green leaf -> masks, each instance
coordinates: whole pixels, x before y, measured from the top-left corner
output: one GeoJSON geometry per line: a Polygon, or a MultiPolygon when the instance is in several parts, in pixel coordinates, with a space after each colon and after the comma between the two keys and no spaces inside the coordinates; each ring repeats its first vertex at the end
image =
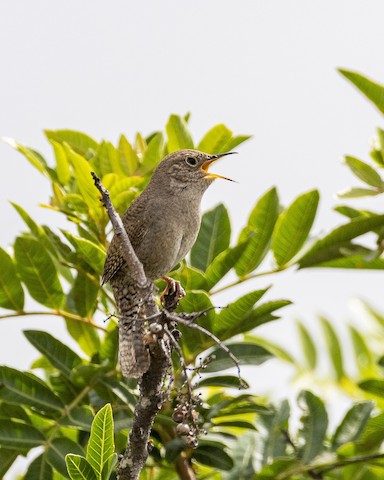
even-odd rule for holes
{"type": "Polygon", "coordinates": [[[331,360],[334,371],[336,375],[337,380],[339,381],[343,378],[344,374],[343,359],[342,352],[339,340],[337,335],[333,327],[329,321],[326,318],[322,317],[320,319],[322,327],[324,332],[325,338],[330,360],[331,360]]]}
{"type": "MultiPolygon", "coordinates": [[[[71,375],[71,381],[76,385],[82,387],[89,385],[94,385],[107,369],[106,365],[102,365],[93,363],[89,363],[85,365],[80,365],[74,368],[71,375]]],[[[97,385],[94,386],[97,388],[97,385]]]]}
{"type": "Polygon", "coordinates": [[[300,420],[302,425],[298,435],[303,443],[299,451],[300,457],[303,463],[306,464],[315,458],[323,449],[323,440],[324,442],[328,423],[328,417],[323,403],[321,399],[308,391],[303,391],[299,394],[298,401],[298,406],[303,412],[300,420]]]}
{"type": "Polygon", "coordinates": [[[100,348],[100,356],[102,360],[107,360],[112,368],[116,367],[118,356],[118,330],[117,323],[111,319],[107,327],[108,333],[104,336],[103,341],[100,348]]]}
{"type": "MultiPolygon", "coordinates": [[[[288,472],[296,467],[299,467],[299,462],[295,459],[286,457],[275,460],[272,464],[264,466],[261,471],[257,475],[257,480],[274,480],[285,477],[288,479],[287,475],[285,475],[285,472],[288,472]],[[278,474],[282,474],[281,476],[278,474]]],[[[292,480],[295,478],[291,476],[292,480]]],[[[251,480],[256,480],[254,478],[251,480]]]]}
{"type": "Polygon", "coordinates": [[[338,69],[339,72],[353,84],[370,100],[371,100],[381,113],[384,113],[384,86],[379,84],[356,72],[348,70],[342,69],[338,69]]]}
{"type": "Polygon", "coordinates": [[[207,419],[211,419],[217,417],[239,415],[243,415],[247,413],[271,414],[271,410],[266,407],[256,403],[254,396],[247,394],[239,395],[235,397],[227,397],[222,392],[212,397],[208,401],[211,407],[207,413],[207,419]]]}
{"type": "Polygon", "coordinates": [[[249,339],[256,343],[270,352],[274,356],[292,365],[296,365],[297,363],[296,361],[288,351],[284,349],[280,346],[264,338],[259,337],[254,335],[246,335],[245,339],[249,339]]]}
{"type": "Polygon", "coordinates": [[[165,138],[163,132],[159,132],[152,138],[147,147],[144,153],[142,162],[140,168],[140,173],[142,174],[151,171],[155,168],[162,158],[164,153],[165,142],[165,138]]]}
{"type": "Polygon", "coordinates": [[[223,147],[223,151],[227,152],[231,151],[239,145],[246,141],[252,137],[251,135],[238,135],[233,137],[232,137],[227,144],[223,147]]]}
{"type": "Polygon", "coordinates": [[[257,430],[255,426],[252,423],[244,421],[238,420],[234,420],[232,421],[219,421],[214,423],[214,426],[219,428],[226,427],[232,427],[250,430],[257,430]]]}
{"type": "Polygon", "coordinates": [[[55,266],[48,252],[43,248],[39,242],[31,238],[23,237],[18,237],[15,242],[14,247],[17,269],[22,280],[25,284],[31,296],[40,303],[48,307],[59,309],[63,302],[64,298],[64,293],[57,274],[55,266]]]}
{"type": "Polygon", "coordinates": [[[95,170],[103,177],[108,174],[114,173],[119,176],[123,176],[124,172],[121,167],[120,162],[120,155],[118,150],[113,146],[111,142],[105,141],[103,140],[99,146],[97,150],[96,155],[91,161],[92,167],[96,167],[95,170]]]}
{"type": "Polygon", "coordinates": [[[367,302],[360,300],[359,303],[362,308],[376,324],[380,329],[382,332],[384,329],[384,316],[381,314],[369,304],[367,302]]]}
{"type": "MultiPolygon", "coordinates": [[[[116,201],[119,197],[119,194],[130,191],[132,194],[137,193],[138,187],[142,185],[144,181],[142,177],[138,176],[132,176],[121,179],[113,178],[111,185],[108,187],[109,189],[110,196],[111,198],[114,205],[116,201]]],[[[103,184],[105,181],[103,178],[103,184]]]]}
{"type": "Polygon", "coordinates": [[[132,392],[126,384],[121,381],[117,380],[116,378],[112,378],[105,375],[105,376],[101,377],[98,383],[105,386],[124,403],[134,408],[137,402],[137,398],[132,392]]]}
{"type": "Polygon", "coordinates": [[[118,148],[120,155],[120,161],[122,168],[127,175],[133,175],[137,168],[139,161],[139,159],[131,144],[129,142],[124,135],[120,136],[118,148]]]}
{"type": "Polygon", "coordinates": [[[257,455],[259,447],[259,439],[255,433],[251,431],[247,431],[238,436],[236,443],[231,449],[231,455],[234,462],[234,466],[230,471],[226,472],[222,475],[223,480],[243,480],[252,479],[255,472],[255,458],[257,455]]]}
{"type": "Polygon", "coordinates": [[[144,181],[144,177],[134,176],[126,177],[121,180],[114,180],[109,189],[111,199],[114,206],[117,211],[122,214],[125,212],[134,199],[138,196],[140,187],[144,181]]]}
{"type": "Polygon", "coordinates": [[[71,174],[69,162],[66,154],[64,149],[61,144],[53,140],[50,141],[53,147],[56,160],[56,170],[59,182],[65,186],[70,182],[71,178],[71,174]]]}
{"type": "Polygon", "coordinates": [[[332,438],[332,450],[335,451],[344,444],[351,442],[355,442],[359,441],[369,419],[374,406],[373,402],[358,402],[350,408],[337,428],[332,438]]]}
{"type": "Polygon", "coordinates": [[[383,153],[382,153],[384,149],[383,146],[383,139],[384,141],[382,130],[378,129],[379,138],[380,146],[380,150],[373,148],[370,152],[370,156],[375,163],[375,164],[381,168],[384,168],[384,162],[383,153]]]}
{"type": "Polygon", "coordinates": [[[319,194],[317,190],[312,190],[296,198],[293,202],[280,216],[277,221],[272,240],[272,250],[278,266],[282,266],[288,263],[299,251],[304,244],[310,232],[317,210],[319,199],[319,194]]]}
{"type": "Polygon", "coordinates": [[[182,149],[193,149],[194,147],[193,141],[186,122],[183,118],[177,115],[171,115],[167,123],[166,127],[167,137],[168,135],[167,148],[168,152],[171,153],[177,150],[182,149]]]}
{"type": "MultiPolygon", "coordinates": [[[[289,305],[291,305],[292,301],[283,299],[281,300],[273,300],[269,302],[264,303],[257,307],[253,309],[243,318],[242,323],[237,326],[233,332],[232,330],[232,335],[248,332],[259,326],[272,321],[281,318],[276,315],[272,315],[272,311],[273,312],[289,305]]],[[[226,331],[224,339],[228,338],[226,331]]]]}
{"type": "MultiPolygon", "coordinates": [[[[278,316],[272,315],[274,311],[284,307],[290,305],[291,301],[282,299],[284,300],[278,300],[267,302],[248,311],[243,317],[241,321],[236,322],[234,321],[231,327],[221,331],[221,333],[216,335],[223,341],[238,334],[243,334],[261,325],[279,318],[278,316]]],[[[221,328],[219,326],[214,328],[221,328]]],[[[214,329],[213,333],[215,333],[215,329],[214,329]]]]}
{"type": "Polygon", "coordinates": [[[237,299],[237,300],[229,305],[216,316],[213,333],[221,339],[224,334],[227,339],[228,335],[232,336],[234,331],[238,331],[239,325],[241,329],[243,319],[252,309],[252,308],[262,297],[266,293],[267,289],[263,290],[258,290],[250,292],[237,299]]]}
{"type": "Polygon", "coordinates": [[[317,351],[315,343],[312,338],[308,330],[302,322],[297,322],[297,325],[299,332],[302,348],[305,358],[306,363],[306,367],[310,370],[315,370],[317,363],[317,351]]]}
{"type": "Polygon", "coordinates": [[[223,149],[228,143],[232,137],[232,131],[222,124],[218,124],[209,130],[205,135],[198,145],[197,150],[207,153],[212,154],[222,153],[226,150],[223,149]]]}
{"type": "MultiPolygon", "coordinates": [[[[0,450],[0,478],[3,478],[8,471],[19,455],[20,452],[11,450],[12,449],[8,449],[1,447],[0,450]]],[[[31,480],[33,479],[28,479],[31,480]]]]}
{"type": "Polygon", "coordinates": [[[354,157],[346,156],[345,158],[345,162],[352,172],[357,177],[367,184],[377,188],[383,188],[383,181],[380,176],[374,168],[362,161],[354,157]]]}
{"type": "Polygon", "coordinates": [[[53,474],[52,468],[49,463],[46,462],[44,453],[36,458],[29,466],[26,474],[23,478],[23,480],[52,480],[53,474]]]}
{"type": "Polygon", "coordinates": [[[193,451],[193,458],[198,462],[220,470],[224,470],[227,471],[232,469],[234,465],[232,458],[228,455],[224,449],[217,446],[211,445],[201,445],[202,441],[199,446],[193,451]]]}
{"type": "Polygon", "coordinates": [[[91,318],[97,306],[97,298],[99,291],[99,287],[94,280],[90,278],[86,275],[81,272],[78,272],[72,288],[70,294],[73,300],[77,313],[81,316],[85,318],[91,318]]]}
{"type": "Polygon", "coordinates": [[[185,449],[186,445],[184,438],[176,437],[165,444],[166,449],[165,458],[169,463],[174,463],[181,452],[185,449]]]}
{"type": "Polygon", "coordinates": [[[43,331],[33,330],[24,330],[23,332],[28,341],[48,359],[52,365],[60,371],[69,379],[73,368],[81,364],[82,362],[80,357],[72,350],[67,346],[48,333],[43,331]]]}
{"type": "Polygon", "coordinates": [[[380,191],[367,188],[354,187],[350,187],[348,188],[337,192],[337,197],[341,199],[356,198],[358,198],[370,196],[376,196],[380,194],[381,193],[380,191]]]}
{"type": "Polygon", "coordinates": [[[205,283],[204,285],[207,291],[211,290],[231,269],[235,266],[247,248],[249,242],[246,241],[232,248],[228,248],[215,257],[212,262],[208,267],[205,273],[205,283]]]}
{"type": "Polygon", "coordinates": [[[271,415],[266,415],[260,416],[258,423],[262,426],[257,428],[261,431],[262,443],[262,448],[259,447],[259,452],[261,449],[262,455],[262,464],[267,464],[272,463],[274,459],[285,456],[287,449],[287,439],[282,432],[289,430],[289,420],[290,408],[288,400],[284,400],[276,407],[271,415]]]}
{"type": "MultiPolygon", "coordinates": [[[[19,205],[13,202],[10,202],[25,223],[28,227],[35,238],[42,241],[42,243],[47,240],[45,237],[45,233],[42,227],[35,222],[26,211],[26,210],[19,205]]],[[[47,245],[47,243],[44,244],[47,245]]]]}
{"type": "Polygon", "coordinates": [[[65,437],[55,437],[50,443],[48,448],[46,452],[47,459],[51,466],[64,477],[68,478],[66,463],[66,455],[72,453],[79,455],[84,455],[84,451],[80,444],[75,442],[69,438],[65,437]]]}
{"type": "Polygon", "coordinates": [[[249,240],[244,252],[236,265],[236,274],[241,277],[246,275],[258,267],[268,252],[274,227],[279,213],[279,200],[276,188],[273,188],[268,191],[258,200],[249,217],[247,226],[245,227],[240,235],[239,242],[244,241],[247,237],[249,240]]]}
{"type": "Polygon", "coordinates": [[[97,480],[101,477],[97,477],[92,467],[87,460],[83,456],[79,455],[72,454],[68,454],[65,458],[67,469],[70,476],[71,480],[97,480]]]}
{"type": "MultiPolygon", "coordinates": [[[[205,328],[212,332],[213,326],[216,321],[217,316],[213,308],[213,306],[209,296],[206,292],[200,291],[190,291],[180,302],[180,311],[187,313],[198,312],[210,309],[202,318],[202,322],[205,328]]],[[[186,327],[180,328],[186,334],[181,337],[181,344],[185,355],[189,361],[194,361],[195,356],[212,344],[211,340],[204,334],[196,330],[186,327]]]]}
{"type": "Polygon", "coordinates": [[[88,161],[83,157],[70,148],[64,143],[64,148],[67,156],[74,170],[77,186],[85,202],[88,206],[90,215],[97,224],[100,220],[105,218],[103,207],[99,200],[99,196],[91,175],[92,168],[88,161]]]}
{"type": "Polygon", "coordinates": [[[12,420],[0,419],[0,447],[5,449],[21,451],[26,450],[40,446],[45,442],[45,438],[39,430],[31,425],[26,424],[12,420]]]}
{"type": "Polygon", "coordinates": [[[101,480],[109,480],[112,472],[115,468],[117,464],[118,458],[118,457],[117,453],[114,453],[105,461],[103,469],[101,476],[101,480]]]}
{"type": "Polygon", "coordinates": [[[54,131],[50,130],[45,130],[45,134],[48,140],[57,142],[62,145],[65,143],[69,145],[72,150],[79,154],[83,156],[87,154],[90,150],[95,153],[98,147],[98,143],[93,139],[87,135],[83,133],[77,131],[69,130],[58,130],[54,131]]]}
{"type": "Polygon", "coordinates": [[[104,464],[114,452],[114,435],[112,411],[111,404],[106,404],[96,415],[92,425],[90,438],[87,449],[87,454],[86,458],[96,473],[97,478],[100,478],[103,470],[104,464]]]}
{"type": "Polygon", "coordinates": [[[227,210],[223,204],[220,204],[213,209],[207,212],[203,215],[199,233],[195,243],[191,251],[191,265],[204,271],[220,253],[228,248],[230,243],[231,228],[230,221],[227,210]]]}
{"type": "Polygon", "coordinates": [[[68,414],[67,417],[62,420],[62,424],[77,428],[83,431],[90,432],[92,423],[94,418],[93,410],[91,406],[87,405],[77,407],[73,408],[68,414]]]}
{"type": "Polygon", "coordinates": [[[66,320],[66,326],[69,333],[83,351],[83,352],[89,356],[91,356],[99,351],[100,345],[100,338],[94,326],[85,322],[76,322],[70,319],[66,320]]]}
{"type": "Polygon", "coordinates": [[[141,133],[137,132],[135,137],[134,148],[135,149],[137,154],[142,157],[147,147],[147,145],[146,141],[141,134],[141,133]]]}
{"type": "Polygon", "coordinates": [[[62,201],[62,205],[66,212],[71,212],[73,216],[79,218],[79,216],[84,214],[88,214],[88,206],[81,195],[76,193],[77,194],[67,194],[63,196],[62,201]]]}
{"type": "Polygon", "coordinates": [[[377,128],[378,141],[379,145],[379,150],[373,150],[369,153],[371,153],[371,157],[379,167],[383,168],[384,166],[384,130],[380,128],[377,128]]]}
{"type": "MultiPolygon", "coordinates": [[[[243,385],[240,385],[239,379],[237,376],[227,375],[217,375],[212,377],[206,377],[197,383],[196,388],[207,387],[219,387],[238,388],[241,386],[247,388],[250,386],[242,379],[243,385]]],[[[233,367],[233,362],[232,365],[233,367]]]]}
{"type": "Polygon", "coordinates": [[[384,397],[384,380],[374,379],[369,379],[359,383],[359,387],[363,390],[382,398],[384,397]]]}
{"type": "Polygon", "coordinates": [[[334,210],[342,215],[343,215],[350,219],[360,217],[371,217],[376,215],[366,210],[359,210],[346,205],[339,205],[335,207],[334,206],[334,210]]]}
{"type": "MultiPolygon", "coordinates": [[[[262,347],[252,342],[239,342],[226,345],[239,361],[240,365],[259,365],[272,358],[273,356],[271,353],[262,347]]],[[[210,373],[220,371],[234,367],[233,361],[229,358],[227,353],[217,346],[209,355],[210,360],[204,370],[206,373],[210,373]]]]}
{"type": "Polygon", "coordinates": [[[30,417],[29,416],[26,412],[24,408],[18,405],[9,404],[5,402],[1,402],[0,405],[0,417],[11,419],[21,420],[25,423],[31,423],[30,417]]]}
{"type": "Polygon", "coordinates": [[[0,263],[1,267],[0,272],[0,307],[21,312],[24,306],[24,292],[13,261],[6,251],[0,247],[0,263]]]}
{"type": "MultiPolygon", "coordinates": [[[[365,252],[367,253],[354,255],[346,256],[339,258],[330,259],[313,266],[324,268],[341,268],[359,270],[367,269],[372,270],[380,270],[384,269],[384,259],[375,257],[371,255],[371,252],[365,252]]],[[[344,254],[348,255],[354,250],[346,248],[342,250],[344,254]]]]}
{"type": "Polygon", "coordinates": [[[73,235],[66,231],[62,230],[62,232],[71,243],[76,249],[76,251],[96,273],[99,274],[103,271],[104,263],[106,254],[104,249],[92,242],[86,239],[73,235]]]}
{"type": "Polygon", "coordinates": [[[51,171],[48,166],[46,161],[40,153],[28,147],[26,147],[20,144],[13,139],[9,138],[2,137],[2,140],[7,143],[13,148],[23,154],[32,165],[45,176],[50,177],[51,171]]]}
{"type": "Polygon", "coordinates": [[[59,397],[55,395],[43,381],[31,373],[25,373],[9,367],[0,366],[0,398],[9,403],[17,405],[26,405],[35,410],[49,414],[59,411],[64,407],[59,397]]]}
{"type": "Polygon", "coordinates": [[[50,254],[55,266],[58,271],[67,281],[71,282],[72,279],[71,274],[68,268],[63,266],[63,262],[58,261],[58,259],[65,261],[70,250],[68,246],[61,241],[61,239],[46,226],[42,226],[38,225],[22,207],[13,202],[10,202],[27,226],[35,239],[40,243],[42,248],[50,254]]]}
{"type": "Polygon", "coordinates": [[[380,413],[373,417],[369,418],[365,429],[360,438],[359,444],[364,446],[365,449],[369,451],[376,448],[380,447],[384,439],[384,413],[380,413]]]}
{"type": "Polygon", "coordinates": [[[356,363],[358,368],[360,372],[363,372],[373,364],[373,353],[368,345],[366,340],[362,334],[354,327],[351,325],[348,326],[351,338],[354,351],[354,355],[356,359],[356,363]]]}
{"type": "Polygon", "coordinates": [[[306,268],[320,264],[327,260],[343,256],[342,252],[342,248],[350,245],[349,241],[372,230],[383,225],[384,223],[384,214],[371,217],[358,217],[353,219],[348,223],[342,225],[331,231],[328,235],[317,241],[299,261],[299,268],[306,268]]]}
{"type": "MultiPolygon", "coordinates": [[[[205,275],[200,270],[185,264],[178,269],[176,265],[176,270],[172,271],[171,274],[172,278],[179,281],[183,287],[187,292],[191,290],[201,290],[208,291],[205,275]]],[[[163,288],[163,280],[162,282],[161,288],[163,288]]]]}

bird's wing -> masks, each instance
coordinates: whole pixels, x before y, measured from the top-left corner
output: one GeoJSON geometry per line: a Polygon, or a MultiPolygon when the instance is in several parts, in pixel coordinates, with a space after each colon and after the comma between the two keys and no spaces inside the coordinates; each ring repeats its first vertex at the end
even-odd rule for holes
{"type": "MultiPolygon", "coordinates": [[[[145,212],[141,212],[141,215],[137,216],[132,214],[129,209],[124,216],[123,219],[124,226],[130,239],[132,246],[135,251],[140,244],[147,230],[145,216],[145,212]],[[137,221],[132,221],[134,217],[137,221]]],[[[108,283],[111,279],[124,264],[125,262],[121,254],[117,237],[114,236],[108,249],[101,281],[101,285],[108,283]]]]}

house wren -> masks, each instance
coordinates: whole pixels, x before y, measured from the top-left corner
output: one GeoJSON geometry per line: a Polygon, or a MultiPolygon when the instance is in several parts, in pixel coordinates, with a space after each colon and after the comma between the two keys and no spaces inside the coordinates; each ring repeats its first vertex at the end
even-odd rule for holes
{"type": "MultiPolygon", "coordinates": [[[[203,194],[210,184],[217,178],[229,179],[220,175],[208,172],[209,166],[218,159],[236,152],[230,152],[213,155],[194,150],[179,150],[168,155],[157,166],[148,185],[136,200],[130,206],[122,218],[123,223],[137,256],[143,265],[147,278],[152,281],[164,276],[185,257],[195,242],[201,222],[200,205],[203,194]]],[[[119,341],[120,363],[122,374],[127,377],[140,377],[149,369],[149,356],[143,340],[144,332],[144,323],[137,318],[142,300],[130,279],[128,267],[119,251],[118,240],[115,236],[109,246],[103,272],[102,284],[110,282],[117,304],[119,315],[119,341]]]]}

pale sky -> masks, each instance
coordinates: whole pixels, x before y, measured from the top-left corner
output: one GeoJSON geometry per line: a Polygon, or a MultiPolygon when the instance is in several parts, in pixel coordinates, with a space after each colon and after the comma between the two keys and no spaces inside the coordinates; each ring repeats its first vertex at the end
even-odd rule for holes
{"type": "MultiPolygon", "coordinates": [[[[357,70],[384,84],[384,68],[382,60],[384,4],[382,0],[283,0],[267,1],[257,0],[161,1],[151,0],[144,2],[91,0],[56,2],[46,0],[22,1],[3,0],[1,4],[0,29],[1,72],[0,79],[0,135],[11,137],[50,156],[51,151],[42,134],[43,129],[69,128],[84,131],[98,140],[105,138],[115,142],[122,131],[130,138],[138,130],[146,134],[165,125],[168,114],[192,112],[190,125],[195,140],[216,123],[224,123],[236,133],[253,134],[253,139],[239,148],[240,155],[223,160],[216,170],[238,180],[239,185],[217,181],[204,197],[204,210],[224,200],[232,216],[235,239],[257,197],[276,184],[285,205],[302,192],[318,187],[321,194],[320,209],[313,233],[323,233],[345,221],[330,209],[338,203],[332,195],[340,189],[358,183],[339,161],[346,152],[368,160],[369,140],[383,120],[375,109],[336,72],[337,66],[357,70]]],[[[369,299],[383,310],[381,272],[351,272],[316,269],[261,279],[247,285],[243,289],[260,288],[274,282],[269,298],[291,298],[296,306],[282,310],[283,319],[257,331],[284,345],[287,334],[293,335],[293,320],[299,316],[311,327],[318,312],[327,313],[338,326],[351,314],[346,303],[357,294],[369,299]]],[[[7,200],[19,202],[36,220],[64,227],[61,217],[38,208],[38,202],[47,202],[49,186],[22,156],[0,142],[0,159],[3,173],[0,178],[1,247],[7,247],[24,226],[7,200]]],[[[67,339],[60,319],[33,318],[2,320],[0,324],[0,363],[26,369],[37,354],[27,343],[21,332],[25,328],[46,329],[67,339]]],[[[255,383],[268,390],[285,380],[280,367],[273,369],[273,376],[264,368],[255,371],[255,383]]],[[[356,200],[353,205],[360,207],[373,204],[380,210],[381,197],[377,202],[356,200]]]]}

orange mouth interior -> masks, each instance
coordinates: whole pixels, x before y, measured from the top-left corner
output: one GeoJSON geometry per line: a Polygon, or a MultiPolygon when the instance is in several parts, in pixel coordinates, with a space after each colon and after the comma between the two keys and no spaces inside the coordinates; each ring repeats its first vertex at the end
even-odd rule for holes
{"type": "Polygon", "coordinates": [[[216,179],[218,178],[226,180],[233,182],[237,182],[236,181],[224,176],[214,173],[209,172],[208,170],[211,164],[218,160],[220,157],[216,158],[214,158],[203,163],[201,167],[200,166],[201,170],[205,173],[205,178],[208,179],[216,179]]]}

